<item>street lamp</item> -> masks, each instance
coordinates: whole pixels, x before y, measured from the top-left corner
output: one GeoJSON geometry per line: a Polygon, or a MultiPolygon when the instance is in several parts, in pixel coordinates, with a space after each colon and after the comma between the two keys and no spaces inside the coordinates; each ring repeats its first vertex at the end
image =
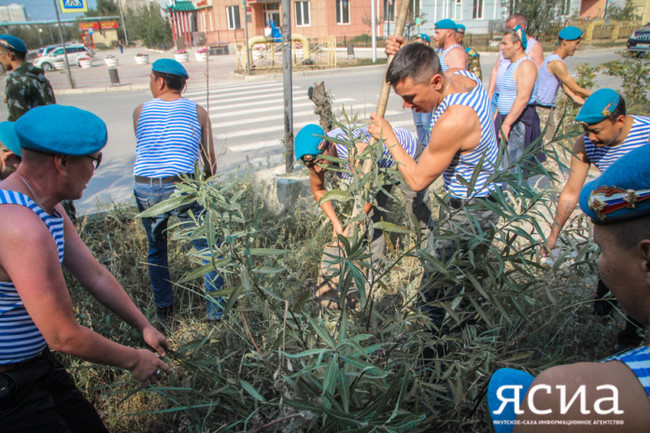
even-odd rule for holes
{"type": "Polygon", "coordinates": [[[42,48],[43,44],[42,39],[41,33],[42,35],[42,28],[39,27],[38,30],[39,44],[42,48]]]}
{"type": "MultiPolygon", "coordinates": [[[[392,0],[388,0],[388,10],[386,11],[387,21],[387,33],[386,37],[388,37],[390,34],[390,23],[391,13],[393,2],[392,0]]],[[[407,0],[403,0],[405,1],[407,0]]]]}

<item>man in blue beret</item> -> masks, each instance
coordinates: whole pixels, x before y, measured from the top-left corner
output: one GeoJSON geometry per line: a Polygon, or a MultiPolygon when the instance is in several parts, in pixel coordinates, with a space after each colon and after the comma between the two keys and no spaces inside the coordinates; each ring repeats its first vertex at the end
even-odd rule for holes
{"type": "Polygon", "coordinates": [[[23,41],[13,35],[0,35],[0,62],[6,71],[10,72],[7,78],[5,90],[6,103],[9,111],[8,121],[14,121],[34,107],[55,103],[55,97],[50,82],[45,78],[43,70],[26,61],[27,48],[23,41]]]}
{"type": "MultiPolygon", "coordinates": [[[[523,374],[495,375],[499,384],[511,387],[501,395],[513,396],[514,386],[520,386],[518,392],[521,402],[516,419],[514,433],[548,432],[603,432],[624,431],[630,433],[645,433],[650,423],[650,346],[646,344],[600,362],[583,362],[553,367],[544,371],[532,382],[523,374]],[[505,375],[511,380],[502,380],[505,375]],[[578,394],[577,401],[571,400],[578,394]]],[[[598,178],[585,186],[580,193],[580,207],[594,224],[594,238],[600,249],[598,267],[602,277],[620,304],[631,317],[645,325],[650,322],[650,146],[646,144],[622,156],[598,178]]],[[[512,398],[504,406],[489,394],[491,416],[498,416],[507,410],[513,422],[515,414],[512,398]]],[[[500,433],[508,431],[495,426],[500,433]]]]}
{"type": "Polygon", "coordinates": [[[0,122],[0,180],[4,179],[14,172],[15,172],[21,161],[21,155],[20,144],[14,128],[14,122],[6,121],[4,122],[0,122]]]}
{"type": "Polygon", "coordinates": [[[101,150],[107,142],[106,126],[102,120],[91,113],[74,107],[48,105],[31,109],[16,122],[15,131],[21,145],[22,161],[17,170],[0,183],[0,243],[6,247],[0,249],[0,377],[0,417],[3,431],[20,432],[107,432],[97,412],[76,387],[72,379],[49,350],[59,351],[88,361],[127,369],[144,385],[155,383],[163,372],[170,373],[169,366],[159,358],[165,355],[166,338],[149,323],[111,273],[95,259],[80,237],[60,203],[64,199],[78,199],[101,162],[101,150]],[[78,280],[88,293],[136,330],[151,349],[137,349],[116,343],[77,323],[70,294],[64,278],[62,267],[78,280]]]}
{"type": "MultiPolygon", "coordinates": [[[[491,72],[488,89],[488,93],[492,100],[493,111],[496,113],[498,97],[500,93],[500,87],[502,78],[511,62],[504,57],[500,50],[499,56],[491,72]]],[[[527,42],[525,50],[527,56],[535,62],[538,68],[542,65],[544,58],[542,45],[535,39],[526,33],[525,35],[527,42]]],[[[522,14],[512,14],[506,21],[506,30],[512,30],[518,25],[522,28],[525,34],[527,27],[527,18],[522,14]]]]}
{"type": "Polygon", "coordinates": [[[431,40],[428,34],[423,33],[419,33],[416,37],[415,41],[420,43],[424,43],[430,46],[431,40]]]}
{"type": "MultiPolygon", "coordinates": [[[[358,154],[366,148],[370,138],[367,127],[357,127],[350,131],[340,128],[336,128],[326,133],[318,124],[308,124],[299,131],[294,142],[296,159],[301,161],[308,168],[311,189],[315,199],[332,224],[334,238],[341,234],[346,235],[347,233],[337,215],[331,201],[320,202],[327,192],[325,184],[325,173],[333,162],[323,158],[324,155],[341,159],[341,166],[349,172],[334,171],[340,179],[350,179],[350,171],[354,172],[358,164],[353,161],[349,149],[354,146],[358,154]]],[[[417,193],[400,182],[399,186],[404,196],[407,214],[415,216],[419,222],[419,228],[422,242],[427,240],[433,225],[429,208],[426,189],[417,193]]],[[[388,183],[375,197],[377,206],[372,208],[369,203],[366,212],[371,222],[380,222],[385,216],[385,209],[389,199],[389,194],[395,183],[388,183]]],[[[403,128],[394,128],[394,132],[399,138],[400,145],[409,156],[417,159],[421,149],[413,133],[403,128]]],[[[383,231],[370,229],[370,249],[376,258],[384,255],[385,243],[383,231]]],[[[388,149],[384,148],[383,154],[377,162],[378,168],[389,168],[396,165],[388,149]]]]}
{"type": "MultiPolygon", "coordinates": [[[[134,193],[138,208],[141,212],[156,204],[169,198],[176,189],[176,184],[186,177],[193,177],[196,163],[201,160],[206,178],[216,174],[217,166],[211,124],[207,111],[203,107],[181,96],[189,76],[182,64],[172,59],[160,59],[153,62],[150,77],[150,87],[153,99],[139,106],[134,110],[133,119],[137,143],[134,170],[135,182],[134,193]]],[[[174,299],[168,262],[167,231],[168,219],[174,215],[186,224],[194,224],[194,218],[203,214],[203,208],[196,202],[189,205],[154,217],[141,218],[149,243],[148,266],[157,313],[160,318],[169,318],[173,312],[174,299]]],[[[207,293],[207,319],[220,320],[224,312],[219,303],[223,301],[220,297],[213,301],[210,293],[222,288],[224,280],[213,271],[205,275],[205,286],[207,293]]],[[[209,248],[205,239],[193,240],[194,247],[200,252],[209,248]]]]}
{"type": "MultiPolygon", "coordinates": [[[[475,50],[468,46],[464,48],[467,56],[467,64],[466,69],[474,74],[482,81],[482,71],[480,61],[480,54],[475,50]]],[[[463,40],[466,30],[466,26],[459,23],[457,29],[457,38],[460,45],[464,46],[463,40]]]]}
{"type": "MultiPolygon", "coordinates": [[[[546,239],[546,254],[556,247],[561,230],[575,209],[580,193],[592,164],[603,173],[620,158],[635,149],[646,145],[650,138],[650,117],[631,115],[626,114],[625,100],[613,89],[599,89],[589,96],[576,117],[576,121],[581,123],[585,134],[576,138],[572,151],[569,177],[559,197],[553,225],[546,239]]],[[[632,346],[638,343],[639,339],[636,325],[629,321],[626,330],[619,334],[618,345],[621,347],[632,346]]],[[[596,299],[602,298],[609,290],[603,282],[599,281],[596,299]]],[[[597,312],[606,304],[598,303],[597,312]]]]}
{"type": "Polygon", "coordinates": [[[535,96],[537,104],[536,108],[542,127],[546,127],[544,138],[545,143],[550,142],[555,135],[556,129],[554,114],[556,94],[561,84],[564,93],[576,103],[580,105],[584,104],[584,99],[591,95],[592,91],[582,88],[569,73],[564,60],[568,57],[574,55],[580,44],[583,31],[574,26],[567,26],[559,32],[558,46],[554,52],[546,58],[539,70],[535,96]]]}
{"type": "Polygon", "coordinates": [[[453,68],[466,69],[467,61],[465,50],[459,43],[457,36],[457,25],[452,19],[444,19],[435,23],[434,37],[435,45],[439,52],[440,62],[442,66],[443,72],[453,68]]]}

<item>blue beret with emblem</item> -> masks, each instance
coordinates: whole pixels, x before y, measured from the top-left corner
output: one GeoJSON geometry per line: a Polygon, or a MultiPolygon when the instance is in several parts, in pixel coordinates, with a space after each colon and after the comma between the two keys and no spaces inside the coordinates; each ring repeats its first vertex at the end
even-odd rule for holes
{"type": "Polygon", "coordinates": [[[568,26],[564,28],[558,33],[559,38],[570,41],[576,40],[580,38],[582,36],[583,32],[580,28],[573,26],[568,26]]]}
{"type": "Polygon", "coordinates": [[[15,123],[15,131],[19,139],[22,148],[50,154],[60,154],[77,156],[94,154],[103,148],[107,141],[107,129],[103,120],[91,112],[70,106],[52,104],[33,108],[19,118],[15,123]]]}
{"type": "Polygon", "coordinates": [[[152,71],[173,75],[179,76],[188,80],[189,76],[186,70],[181,63],[173,59],[163,58],[155,61],[152,65],[152,71]]]}
{"type": "Polygon", "coordinates": [[[322,127],[316,124],[308,124],[301,129],[295,137],[294,146],[296,160],[298,160],[305,155],[320,155],[323,151],[320,145],[324,138],[325,133],[322,127]]]}
{"type": "Polygon", "coordinates": [[[601,176],[584,186],[580,194],[580,206],[584,213],[591,218],[595,224],[610,224],[650,215],[650,144],[644,144],[621,157],[608,168],[601,176]]]}
{"type": "Polygon", "coordinates": [[[20,143],[15,131],[14,122],[10,121],[0,122],[0,142],[5,146],[12,152],[21,157],[20,143]]]}
{"type": "Polygon", "coordinates": [[[5,34],[0,36],[0,46],[14,51],[20,53],[27,53],[28,50],[24,42],[20,39],[11,35],[5,34]]]}
{"type": "Polygon", "coordinates": [[[457,24],[457,31],[460,32],[465,32],[466,30],[466,26],[463,24],[459,24],[461,23],[457,24]]]}
{"type": "Polygon", "coordinates": [[[417,38],[421,39],[429,43],[431,42],[431,40],[428,34],[423,33],[419,33],[417,36],[417,38]]]}
{"type": "Polygon", "coordinates": [[[458,26],[457,25],[453,20],[449,19],[444,19],[437,21],[435,24],[435,29],[447,29],[456,31],[458,26]]]}
{"type": "Polygon", "coordinates": [[[576,121],[590,125],[598,123],[610,117],[613,112],[617,108],[620,101],[620,96],[615,90],[604,88],[596,91],[587,98],[584,103],[575,119],[576,121]]]}

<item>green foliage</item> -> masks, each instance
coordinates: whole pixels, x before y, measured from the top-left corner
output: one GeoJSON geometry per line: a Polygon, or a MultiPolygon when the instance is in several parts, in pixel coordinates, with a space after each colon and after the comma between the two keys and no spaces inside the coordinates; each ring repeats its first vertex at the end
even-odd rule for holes
{"type": "MultiPolygon", "coordinates": [[[[61,43],[57,24],[42,24],[40,25],[6,26],[0,26],[0,30],[4,34],[10,34],[19,38],[27,45],[28,49],[32,51],[38,49],[39,47],[61,43]]],[[[80,36],[77,23],[68,24],[62,23],[62,33],[65,41],[75,40],[79,40],[80,36]]]]}
{"type": "Polygon", "coordinates": [[[86,17],[111,16],[120,16],[120,11],[119,7],[116,2],[114,2],[111,0],[97,0],[97,5],[96,9],[89,8],[85,14],[86,17]]]}
{"type": "Polygon", "coordinates": [[[171,28],[169,24],[161,15],[160,8],[157,4],[152,3],[135,11],[129,10],[127,16],[125,17],[131,38],[142,40],[146,47],[159,49],[167,49],[173,46],[173,40],[171,28]]]}
{"type": "Polygon", "coordinates": [[[536,37],[544,34],[551,25],[555,22],[563,7],[565,2],[562,0],[530,0],[524,1],[506,0],[502,0],[501,3],[511,14],[518,13],[523,14],[529,21],[525,32],[536,37]]]}
{"type": "Polygon", "coordinates": [[[642,17],[637,13],[637,9],[631,0],[627,0],[624,6],[621,6],[616,4],[608,5],[605,12],[605,19],[617,21],[633,21],[640,20],[642,17]]]}
{"type": "MultiPolygon", "coordinates": [[[[228,177],[186,181],[169,201],[147,211],[147,216],[197,199],[208,213],[193,228],[173,229],[171,261],[180,317],[166,330],[173,348],[168,355],[175,372],[155,388],[140,390],[128,377],[110,369],[90,370],[78,361],[68,360],[84,390],[93,393],[95,403],[108,417],[113,431],[188,432],[237,431],[309,432],[470,432],[490,430],[481,394],[492,372],[500,367],[522,368],[535,372],[562,359],[583,360],[604,356],[616,326],[609,320],[596,320],[587,311],[596,277],[594,248],[584,219],[578,218],[567,226],[561,250],[553,267],[543,267],[538,260],[538,247],[552,219],[555,191],[532,187],[520,174],[503,169],[492,176],[507,186],[494,202],[476,203],[452,210],[441,188],[433,190],[434,208],[440,213],[433,238],[461,243],[453,218],[461,212],[471,216],[490,207],[500,218],[493,237],[476,226],[463,236],[470,247],[441,260],[420,244],[399,203],[389,209],[389,219],[377,225],[388,232],[389,253],[381,267],[366,247],[370,223],[354,210],[373,200],[377,192],[400,175],[394,169],[379,169],[375,163],[371,172],[360,175],[343,164],[337,169],[353,176],[349,181],[334,183],[330,194],[345,225],[358,225],[349,238],[339,237],[341,251],[328,259],[338,265],[338,292],[359,298],[358,309],[323,310],[312,298],[323,246],[329,239],[331,228],[313,200],[300,201],[277,217],[267,210],[248,179],[228,177]],[[435,285],[456,288],[437,303],[448,312],[445,324],[451,333],[441,335],[416,304],[422,268],[436,272],[435,285]],[[199,320],[206,314],[200,276],[213,268],[226,277],[227,317],[217,325],[199,320]],[[211,257],[201,257],[188,247],[188,238],[204,236],[213,250],[211,257]],[[438,354],[426,362],[421,356],[426,347],[438,354]]],[[[80,230],[102,262],[123,281],[138,305],[152,312],[146,270],[146,240],[131,210],[109,213],[97,221],[89,221],[80,230]]],[[[127,344],[138,345],[139,340],[113,317],[88,303],[86,296],[72,285],[79,321],[127,344]]],[[[534,168],[531,174],[556,179],[568,156],[561,143],[576,136],[570,132],[542,145],[552,161],[534,168]]],[[[377,160],[382,153],[382,142],[357,153],[354,145],[348,149],[354,158],[377,160]]],[[[338,125],[349,131],[357,126],[357,118],[344,115],[338,125]]],[[[471,190],[475,187],[475,178],[464,180],[471,190]]]]}

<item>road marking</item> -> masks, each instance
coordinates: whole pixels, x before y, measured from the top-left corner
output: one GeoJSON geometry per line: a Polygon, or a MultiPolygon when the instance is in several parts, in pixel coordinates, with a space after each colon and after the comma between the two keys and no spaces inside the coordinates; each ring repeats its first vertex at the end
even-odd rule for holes
{"type": "MultiPolygon", "coordinates": [[[[214,100],[221,101],[223,96],[234,97],[239,97],[245,95],[277,95],[282,95],[284,91],[280,88],[275,89],[263,89],[265,90],[254,89],[238,92],[224,92],[220,95],[210,94],[210,103],[214,100]]],[[[203,95],[197,97],[189,98],[195,101],[207,101],[207,98],[204,93],[203,95]]],[[[300,90],[302,89],[296,86],[292,89],[296,90],[300,90]]]]}

